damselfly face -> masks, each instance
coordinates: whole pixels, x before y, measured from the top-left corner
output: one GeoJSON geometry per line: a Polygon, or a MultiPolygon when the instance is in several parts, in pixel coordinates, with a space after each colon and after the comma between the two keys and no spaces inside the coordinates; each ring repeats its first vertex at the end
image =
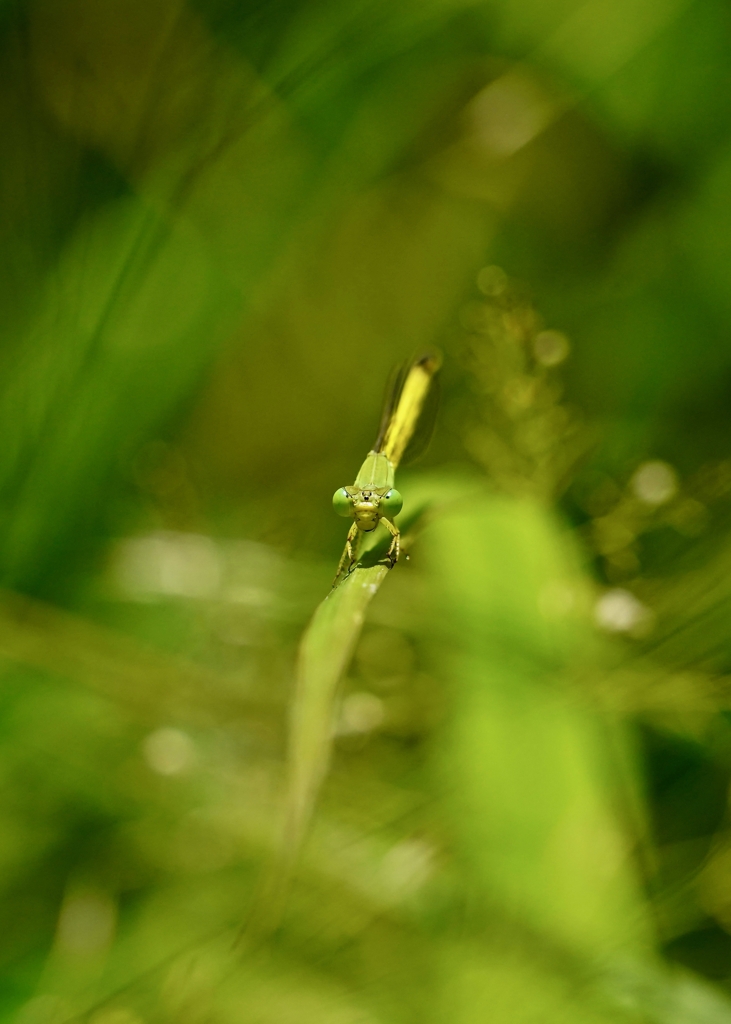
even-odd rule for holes
{"type": "Polygon", "coordinates": [[[354,499],[353,504],[355,521],[358,529],[364,532],[370,532],[376,528],[381,517],[380,505],[382,495],[375,491],[361,490],[354,499]]]}
{"type": "Polygon", "coordinates": [[[344,487],[336,490],[333,500],[334,509],[338,515],[354,519],[358,529],[363,532],[373,532],[382,517],[391,519],[400,512],[403,502],[400,494],[395,488],[373,489],[360,489],[353,487],[344,487]]]}

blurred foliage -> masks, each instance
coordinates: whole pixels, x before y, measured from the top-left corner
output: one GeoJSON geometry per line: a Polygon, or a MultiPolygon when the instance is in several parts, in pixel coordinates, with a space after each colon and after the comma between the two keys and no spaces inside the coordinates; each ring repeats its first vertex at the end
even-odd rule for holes
{"type": "Polygon", "coordinates": [[[0,437],[0,642],[3,718],[0,733],[0,1017],[14,1024],[280,1023],[731,1022],[731,404],[731,12],[722,0],[399,0],[251,0],[4,0],[0,6],[0,437]],[[424,462],[399,474],[406,562],[365,571],[382,587],[348,609],[338,636],[305,629],[328,590],[346,532],[329,508],[333,488],[350,482],[375,435],[383,386],[394,363],[433,344],[444,352],[441,419],[424,462]],[[295,696],[293,678],[301,635],[305,642],[309,688],[295,696]],[[294,833],[284,828],[294,792],[302,802],[294,833]],[[308,776],[296,750],[309,720],[308,776]]]}

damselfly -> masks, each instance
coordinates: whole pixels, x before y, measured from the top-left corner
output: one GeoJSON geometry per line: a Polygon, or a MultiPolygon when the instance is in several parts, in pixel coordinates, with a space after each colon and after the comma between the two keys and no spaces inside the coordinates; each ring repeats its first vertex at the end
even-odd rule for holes
{"type": "Polygon", "coordinates": [[[394,485],[395,472],[413,438],[441,361],[438,354],[432,352],[421,356],[397,374],[385,406],[377,441],[360,468],[354,484],[339,488],[333,497],[333,507],[338,515],[353,519],[334,581],[335,586],[343,573],[348,574],[356,564],[361,534],[374,532],[381,522],[391,534],[391,542],[385,558],[391,568],[398,562],[400,547],[400,531],[393,521],[403,507],[402,497],[394,485]]]}

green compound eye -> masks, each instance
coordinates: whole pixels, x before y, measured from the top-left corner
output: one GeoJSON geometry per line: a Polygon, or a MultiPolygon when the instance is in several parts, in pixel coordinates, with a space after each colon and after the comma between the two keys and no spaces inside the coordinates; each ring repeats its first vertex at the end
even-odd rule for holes
{"type": "Polygon", "coordinates": [[[380,510],[387,518],[391,519],[399,514],[403,505],[403,499],[399,491],[395,489],[391,489],[380,499],[380,510]]]}
{"type": "Polygon", "coordinates": [[[332,500],[334,510],[339,516],[346,517],[352,517],[353,513],[353,506],[352,499],[344,488],[339,488],[335,493],[332,500]]]}

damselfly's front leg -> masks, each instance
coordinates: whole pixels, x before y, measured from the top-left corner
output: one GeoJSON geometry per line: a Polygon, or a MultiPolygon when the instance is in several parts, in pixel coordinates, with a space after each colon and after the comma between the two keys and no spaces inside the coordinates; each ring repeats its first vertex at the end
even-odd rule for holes
{"type": "Polygon", "coordinates": [[[336,585],[343,571],[347,576],[357,559],[357,543],[359,532],[355,521],[349,529],[345,547],[339,563],[336,575],[333,581],[333,587],[336,585]]]}
{"type": "Polygon", "coordinates": [[[388,529],[392,536],[391,544],[387,553],[386,557],[390,563],[390,567],[393,568],[399,559],[400,547],[400,530],[384,516],[380,521],[388,529]]]}

